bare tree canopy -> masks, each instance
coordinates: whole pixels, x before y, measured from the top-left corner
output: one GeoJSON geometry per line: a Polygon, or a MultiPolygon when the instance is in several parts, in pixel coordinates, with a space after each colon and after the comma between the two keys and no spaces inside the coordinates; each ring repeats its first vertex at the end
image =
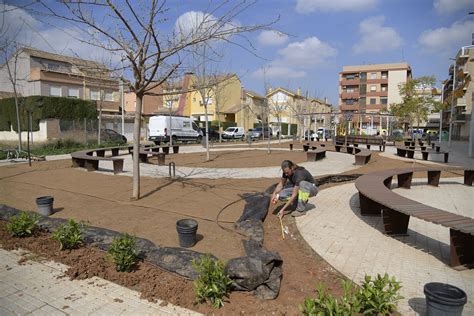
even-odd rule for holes
{"type": "Polygon", "coordinates": [[[114,1],[110,0],[84,1],[76,0],[53,3],[43,0],[35,10],[35,14],[40,14],[50,19],[54,18],[63,23],[69,23],[81,29],[85,36],[76,39],[82,42],[111,52],[127,62],[123,66],[133,79],[129,79],[129,89],[137,95],[134,127],[133,166],[133,188],[132,199],[138,199],[140,195],[139,163],[138,154],[139,150],[142,106],[142,99],[149,91],[165,82],[170,77],[177,76],[181,66],[196,45],[205,45],[211,47],[213,43],[224,42],[252,52],[254,48],[244,34],[268,28],[276,21],[243,25],[236,20],[254,5],[256,1],[233,1],[227,0],[216,2],[210,1],[203,12],[189,12],[179,18],[173,28],[169,31],[169,9],[166,1],[132,1],[128,0],[114,1]]]}

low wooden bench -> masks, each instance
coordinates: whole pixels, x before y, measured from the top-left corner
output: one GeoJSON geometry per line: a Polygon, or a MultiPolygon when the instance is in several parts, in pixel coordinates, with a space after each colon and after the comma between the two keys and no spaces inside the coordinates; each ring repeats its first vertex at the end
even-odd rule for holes
{"type": "MultiPolygon", "coordinates": [[[[396,169],[380,171],[364,175],[357,179],[355,185],[359,193],[361,215],[382,215],[384,230],[388,235],[407,234],[409,220],[411,216],[446,227],[450,229],[450,264],[454,267],[474,267],[474,219],[435,208],[404,197],[391,191],[392,178],[396,176],[398,181],[398,187],[410,189],[413,172],[427,172],[429,185],[438,186],[442,169],[412,168],[408,169],[396,169]]],[[[474,178],[474,170],[464,170],[464,185],[472,186],[474,178]]],[[[444,169],[449,170],[462,170],[464,169],[444,169]]]]}
{"type": "Polygon", "coordinates": [[[371,149],[371,145],[379,146],[379,151],[385,151],[385,147],[386,143],[384,139],[376,136],[361,136],[351,135],[349,136],[338,136],[336,139],[336,144],[340,143],[345,144],[351,144],[355,147],[358,147],[359,144],[364,145],[366,145],[367,149],[371,149]]]}
{"type": "Polygon", "coordinates": [[[94,171],[98,170],[99,165],[99,161],[112,161],[113,163],[114,174],[117,174],[123,172],[123,168],[124,158],[112,156],[112,157],[99,156],[106,152],[103,149],[99,149],[99,153],[95,150],[87,150],[75,152],[71,154],[72,160],[72,167],[81,167],[85,168],[89,171],[94,171]],[[94,157],[94,152],[96,154],[94,157]]]}
{"type": "Polygon", "coordinates": [[[423,160],[428,160],[429,153],[430,154],[439,154],[443,155],[444,159],[444,163],[448,163],[449,156],[449,152],[431,151],[426,151],[426,150],[421,152],[423,160]]]}
{"type": "Polygon", "coordinates": [[[326,150],[327,149],[319,147],[321,148],[315,148],[312,150],[307,152],[307,161],[317,161],[325,158],[326,156],[326,150]]]}
{"type": "Polygon", "coordinates": [[[449,152],[427,150],[426,147],[422,146],[418,151],[416,147],[410,146],[408,147],[397,147],[397,155],[401,157],[405,157],[409,158],[414,159],[414,155],[415,151],[417,151],[421,152],[423,161],[424,160],[428,160],[429,155],[438,154],[443,155],[444,161],[444,163],[448,163],[449,156],[449,152]]]}
{"type": "Polygon", "coordinates": [[[361,149],[356,149],[355,158],[355,164],[358,165],[364,165],[368,163],[370,161],[372,152],[368,149],[364,149],[360,148],[361,149]]]}

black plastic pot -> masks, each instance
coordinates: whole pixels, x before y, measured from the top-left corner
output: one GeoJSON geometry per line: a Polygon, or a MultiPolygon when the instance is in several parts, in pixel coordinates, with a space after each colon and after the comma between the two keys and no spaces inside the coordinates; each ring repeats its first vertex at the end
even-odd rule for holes
{"type": "Polygon", "coordinates": [[[182,219],[177,221],[176,225],[177,233],[178,231],[179,243],[180,247],[186,248],[191,247],[195,245],[197,241],[197,237],[198,221],[191,219],[182,219]]]}
{"type": "Polygon", "coordinates": [[[37,209],[40,214],[46,216],[50,216],[53,212],[53,206],[54,198],[51,196],[44,196],[36,198],[37,209]]]}
{"type": "Polygon", "coordinates": [[[434,282],[425,284],[424,291],[426,297],[427,313],[428,316],[461,315],[464,306],[467,301],[467,294],[461,289],[449,284],[434,282]]]}

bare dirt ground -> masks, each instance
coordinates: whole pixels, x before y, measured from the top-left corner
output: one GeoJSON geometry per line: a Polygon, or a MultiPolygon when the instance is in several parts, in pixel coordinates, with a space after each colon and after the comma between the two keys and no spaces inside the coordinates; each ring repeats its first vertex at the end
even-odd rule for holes
{"type": "MultiPolygon", "coordinates": [[[[216,223],[217,213],[228,204],[240,199],[241,193],[262,192],[279,179],[195,179],[141,178],[141,200],[130,201],[132,182],[131,177],[106,175],[72,168],[70,160],[61,161],[35,162],[31,168],[26,163],[0,167],[0,203],[24,210],[35,210],[35,197],[51,194],[55,198],[54,205],[56,212],[52,217],[72,218],[89,224],[131,234],[148,239],[160,246],[178,246],[175,224],[178,219],[189,217],[198,219],[201,239],[192,249],[201,252],[209,252],[224,260],[244,255],[240,235],[220,228],[216,223]]],[[[1,223],[0,238],[2,246],[7,249],[22,247],[44,256],[71,266],[68,275],[73,278],[85,278],[96,275],[142,292],[142,297],[150,299],[157,298],[204,313],[233,314],[241,313],[250,314],[297,314],[297,306],[306,297],[314,295],[314,289],[317,282],[324,282],[334,294],[341,294],[340,281],[343,277],[307,246],[299,235],[292,217],[285,217],[284,221],[293,236],[282,241],[279,221],[270,208],[265,224],[265,248],[279,252],[284,262],[282,287],[278,299],[271,301],[260,301],[248,293],[232,293],[229,302],[218,312],[206,305],[195,305],[191,282],[161,270],[145,262],[140,265],[137,271],[130,274],[116,272],[104,258],[104,253],[88,247],[68,252],[60,252],[45,234],[22,240],[6,236],[1,223]]],[[[283,159],[292,159],[298,162],[305,161],[305,155],[300,152],[274,152],[270,155],[260,151],[227,151],[214,154],[212,162],[204,162],[202,153],[175,155],[173,159],[177,165],[201,167],[205,166],[237,168],[259,166],[263,160],[265,166],[278,166],[283,159]]],[[[397,160],[384,158],[375,154],[369,164],[347,173],[358,174],[380,169],[408,167],[412,164],[397,160]]],[[[219,218],[220,224],[232,229],[232,224],[242,213],[245,201],[240,201],[226,209],[219,218]]]]}

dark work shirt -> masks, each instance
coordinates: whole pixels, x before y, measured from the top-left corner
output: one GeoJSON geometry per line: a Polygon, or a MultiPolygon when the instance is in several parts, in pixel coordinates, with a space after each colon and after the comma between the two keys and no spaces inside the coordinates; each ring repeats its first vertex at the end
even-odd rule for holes
{"type": "Polygon", "coordinates": [[[302,181],[306,181],[311,183],[315,183],[313,176],[306,169],[302,167],[298,167],[298,168],[294,170],[292,176],[289,176],[289,177],[284,174],[283,173],[282,178],[288,179],[293,186],[299,186],[300,182],[302,181]]]}

